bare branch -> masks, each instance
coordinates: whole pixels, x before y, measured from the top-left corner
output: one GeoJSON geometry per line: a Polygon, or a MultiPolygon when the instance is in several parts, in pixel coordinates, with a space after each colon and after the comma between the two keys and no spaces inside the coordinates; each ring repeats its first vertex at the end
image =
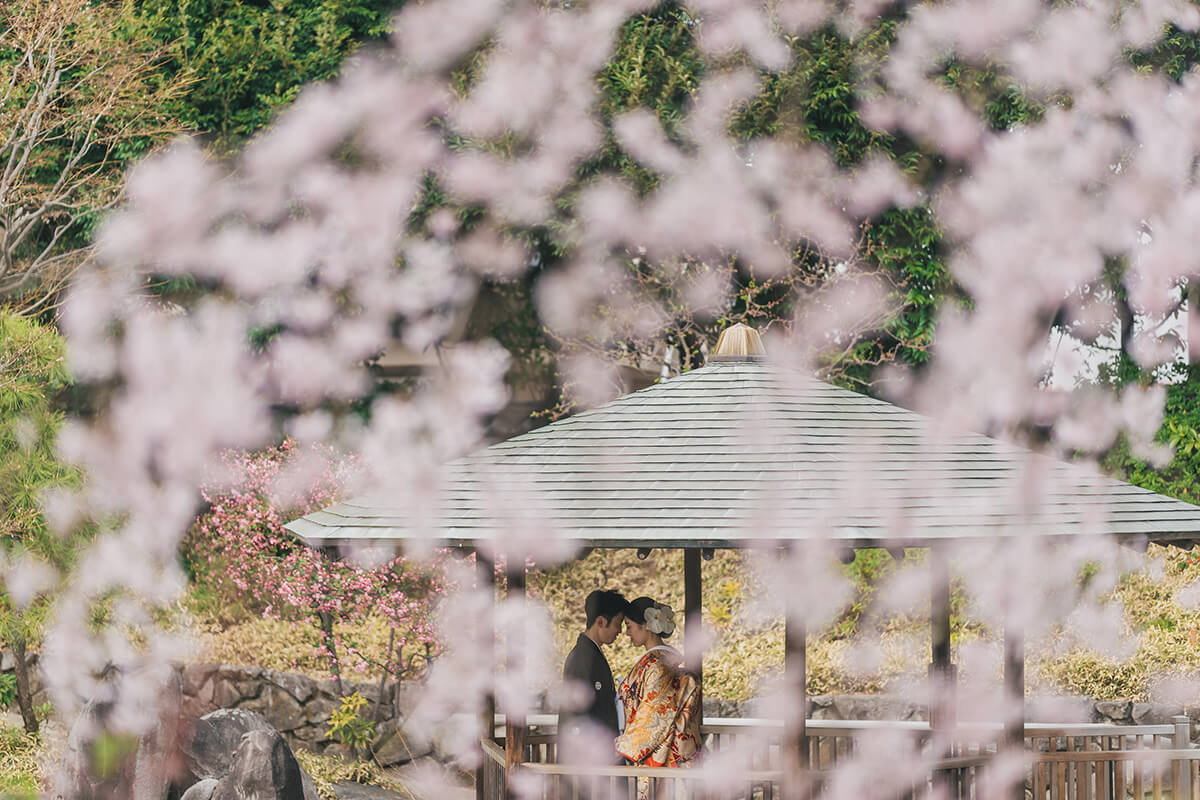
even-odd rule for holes
{"type": "Polygon", "coordinates": [[[53,4],[36,0],[15,0],[0,7],[0,47],[20,55],[0,64],[0,302],[13,302],[13,295],[23,295],[21,307],[45,309],[58,301],[36,294],[57,293],[76,266],[86,258],[87,248],[73,254],[63,248],[79,248],[80,223],[88,216],[118,204],[121,190],[119,146],[136,138],[163,141],[180,130],[176,122],[164,116],[165,101],[179,93],[185,79],[162,82],[156,71],[165,55],[165,49],[121,35],[122,8],[80,0],[59,0],[53,4]]]}

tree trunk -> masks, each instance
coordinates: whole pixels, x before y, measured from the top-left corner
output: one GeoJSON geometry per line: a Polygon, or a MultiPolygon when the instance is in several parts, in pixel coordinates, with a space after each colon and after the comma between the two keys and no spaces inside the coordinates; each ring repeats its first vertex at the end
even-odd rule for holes
{"type": "Polygon", "coordinates": [[[12,643],[16,681],[16,698],[24,724],[25,731],[30,734],[38,734],[39,724],[33,707],[32,690],[28,667],[26,642],[23,634],[19,633],[13,636],[12,643]]]}
{"type": "Polygon", "coordinates": [[[335,644],[332,613],[325,611],[319,611],[318,615],[323,633],[327,650],[330,660],[331,671],[335,680],[339,697],[345,697],[345,691],[342,679],[340,664],[335,644]]]}
{"type": "MultiPolygon", "coordinates": [[[[387,667],[390,661],[395,640],[395,627],[392,627],[389,632],[389,642],[385,654],[385,664],[381,674],[375,711],[373,717],[373,721],[377,724],[383,721],[383,716],[382,712],[384,703],[386,684],[389,673],[387,667]]],[[[395,717],[395,710],[393,707],[393,714],[395,717]]]]}

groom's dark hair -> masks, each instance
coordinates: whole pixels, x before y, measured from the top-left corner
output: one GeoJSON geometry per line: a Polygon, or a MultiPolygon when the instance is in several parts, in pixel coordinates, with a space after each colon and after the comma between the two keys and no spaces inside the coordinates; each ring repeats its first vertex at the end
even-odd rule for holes
{"type": "Polygon", "coordinates": [[[588,595],[585,601],[586,628],[590,628],[597,618],[604,617],[610,621],[618,615],[626,612],[628,604],[622,593],[612,590],[595,590],[588,595]]]}

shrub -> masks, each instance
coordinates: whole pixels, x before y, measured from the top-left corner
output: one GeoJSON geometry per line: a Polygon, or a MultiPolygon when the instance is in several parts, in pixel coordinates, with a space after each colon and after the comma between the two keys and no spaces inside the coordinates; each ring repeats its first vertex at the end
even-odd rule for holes
{"type": "Polygon", "coordinates": [[[380,657],[355,650],[358,657],[398,677],[419,671],[436,650],[432,613],[437,599],[447,588],[438,559],[423,567],[400,556],[372,568],[332,560],[303,545],[284,529],[285,522],[335,502],[353,468],[353,461],[325,448],[302,448],[290,439],[278,445],[255,453],[229,452],[223,460],[233,480],[206,485],[202,495],[210,507],[197,521],[184,546],[185,563],[207,604],[293,623],[317,624],[323,631],[323,648],[335,677],[340,677],[337,653],[354,644],[339,636],[334,621],[356,625],[375,615],[384,618],[396,632],[392,648],[380,657]],[[303,490],[290,497],[283,484],[302,482],[303,490]],[[315,464],[322,468],[311,473],[306,468],[315,464]]]}

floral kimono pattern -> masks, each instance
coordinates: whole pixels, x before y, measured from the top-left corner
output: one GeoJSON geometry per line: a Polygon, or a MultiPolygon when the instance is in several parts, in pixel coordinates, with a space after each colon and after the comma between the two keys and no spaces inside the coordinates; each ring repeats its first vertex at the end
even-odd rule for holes
{"type": "Polygon", "coordinates": [[[700,726],[700,686],[697,676],[682,669],[680,654],[673,650],[655,648],[644,654],[618,688],[618,695],[624,707],[626,728],[615,741],[617,752],[636,765],[677,767],[685,765],[697,755],[701,747],[700,726]]]}

